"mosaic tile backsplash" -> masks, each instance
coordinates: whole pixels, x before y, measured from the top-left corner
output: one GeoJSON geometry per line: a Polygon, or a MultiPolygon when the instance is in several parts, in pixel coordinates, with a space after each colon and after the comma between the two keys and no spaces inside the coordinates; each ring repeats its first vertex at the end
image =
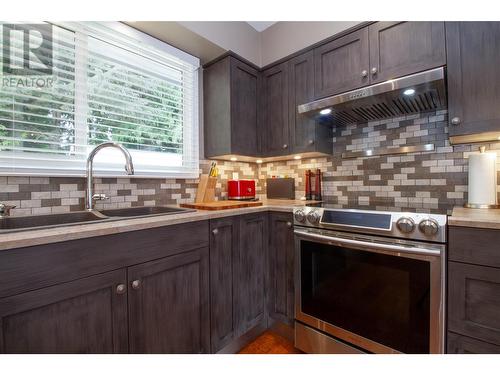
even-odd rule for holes
{"type": "MultiPolygon", "coordinates": [[[[334,129],[334,147],[332,157],[271,163],[261,166],[259,173],[259,185],[264,186],[266,178],[273,176],[287,176],[296,178],[296,198],[303,197],[305,189],[305,170],[319,168],[323,171],[323,200],[339,208],[354,207],[367,209],[451,213],[453,206],[462,205],[467,201],[467,157],[469,153],[478,151],[480,145],[464,145],[450,146],[448,141],[447,110],[433,112],[340,127],[334,129]],[[342,153],[384,147],[426,144],[432,142],[435,146],[435,151],[396,155],[391,155],[350,159],[342,159],[342,153]]],[[[497,160],[500,164],[500,143],[485,144],[487,150],[495,150],[498,155],[497,160]]],[[[498,173],[498,185],[500,185],[500,173],[498,173]]]]}
{"type": "MultiPolygon", "coordinates": [[[[450,213],[453,206],[465,204],[467,197],[467,153],[478,151],[479,145],[467,145],[449,146],[447,131],[447,110],[334,128],[334,146],[332,156],[315,159],[295,160],[258,165],[250,163],[232,162],[217,162],[220,174],[216,190],[218,200],[226,197],[226,180],[233,178],[256,179],[258,195],[265,196],[265,179],[274,176],[287,176],[295,178],[297,200],[304,195],[304,170],[320,168],[323,172],[323,200],[339,207],[359,207],[367,209],[399,210],[450,213]],[[342,153],[384,147],[435,143],[435,151],[398,155],[393,155],[348,159],[342,159],[342,153]]],[[[45,214],[66,212],[84,209],[85,178],[45,177],[0,177],[0,201],[16,205],[13,215],[45,214]]],[[[125,178],[95,178],[95,193],[104,193],[111,199],[97,203],[96,208],[117,208],[150,205],[162,205],[192,202],[196,196],[197,179],[151,179],[125,178]]],[[[487,149],[497,151],[500,164],[500,143],[485,144],[487,149]]],[[[199,169],[204,173],[208,172],[210,161],[201,160],[199,169]]]]}

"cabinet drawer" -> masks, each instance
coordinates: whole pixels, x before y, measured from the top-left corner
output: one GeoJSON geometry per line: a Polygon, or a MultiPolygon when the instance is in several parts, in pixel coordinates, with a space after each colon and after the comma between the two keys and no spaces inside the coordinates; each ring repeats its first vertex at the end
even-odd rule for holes
{"type": "Polygon", "coordinates": [[[448,337],[447,353],[450,354],[500,354],[500,346],[495,345],[491,344],[478,340],[468,337],[449,332],[448,337]]]}
{"type": "Polygon", "coordinates": [[[483,265],[494,267],[500,267],[500,253],[498,245],[500,241],[500,230],[460,227],[449,227],[449,259],[455,261],[474,264],[483,265]]]}
{"type": "Polygon", "coordinates": [[[451,331],[499,345],[500,341],[500,269],[465,264],[453,262],[449,262],[448,267],[448,283],[449,287],[448,308],[449,323],[448,327],[451,331]]]}

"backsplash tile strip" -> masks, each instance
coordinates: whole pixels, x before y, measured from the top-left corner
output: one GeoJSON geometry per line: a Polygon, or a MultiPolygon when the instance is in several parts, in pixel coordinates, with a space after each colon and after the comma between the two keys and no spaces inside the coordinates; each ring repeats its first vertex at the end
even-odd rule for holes
{"type": "MultiPolygon", "coordinates": [[[[287,176],[296,178],[296,198],[300,199],[305,194],[304,175],[306,170],[319,168],[324,172],[323,193],[324,200],[338,207],[358,207],[369,209],[451,213],[453,206],[465,204],[467,197],[467,158],[469,153],[478,151],[480,145],[449,145],[447,131],[447,111],[443,110],[371,122],[338,127],[334,129],[334,144],[332,156],[314,159],[294,160],[257,165],[250,163],[218,161],[219,180],[216,186],[217,199],[227,199],[226,184],[228,179],[235,178],[255,179],[257,183],[257,194],[264,197],[266,178],[274,176],[287,176]],[[358,151],[380,147],[395,147],[433,143],[436,149],[431,152],[420,152],[411,154],[342,159],[342,152],[358,151]]],[[[17,205],[12,215],[48,214],[84,210],[85,179],[72,177],[12,177],[0,176],[0,201],[17,205]]],[[[193,179],[122,178],[95,178],[95,193],[105,193],[110,199],[96,204],[97,208],[117,208],[150,205],[167,205],[194,201],[198,179],[193,179]]],[[[200,172],[207,174],[211,161],[200,160],[200,172]]],[[[489,143],[486,148],[497,152],[500,164],[500,143],[489,143]]],[[[500,167],[498,177],[500,193],[500,167]]]]}

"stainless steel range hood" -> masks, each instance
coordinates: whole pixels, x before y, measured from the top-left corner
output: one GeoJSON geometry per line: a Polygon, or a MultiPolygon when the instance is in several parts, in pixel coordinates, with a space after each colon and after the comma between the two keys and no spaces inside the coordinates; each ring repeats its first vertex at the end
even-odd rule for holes
{"type": "Polygon", "coordinates": [[[446,107],[445,69],[441,67],[435,69],[387,81],[381,83],[303,104],[298,106],[298,112],[330,121],[336,125],[345,125],[351,123],[373,121],[386,118],[406,115],[426,111],[441,109],[446,107]],[[321,115],[320,110],[331,110],[331,113],[321,115]]]}

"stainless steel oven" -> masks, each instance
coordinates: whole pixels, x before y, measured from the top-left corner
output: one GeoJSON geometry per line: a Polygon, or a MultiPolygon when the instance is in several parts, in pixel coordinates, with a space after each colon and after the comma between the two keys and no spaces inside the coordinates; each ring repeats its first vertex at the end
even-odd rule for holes
{"type": "MultiPolygon", "coordinates": [[[[336,353],[364,352],[379,353],[442,353],[444,349],[444,300],[445,230],[446,216],[430,217],[422,215],[411,218],[407,215],[349,210],[346,216],[339,212],[325,214],[325,209],[311,209],[304,216],[304,223],[297,220],[294,227],[296,247],[296,347],[309,352],[336,353]],[[426,232],[421,224],[419,230],[416,224],[430,219],[439,229],[426,232]],[[413,224],[413,228],[405,226],[403,218],[413,224]],[[410,239],[426,237],[427,241],[410,239]],[[316,218],[312,217],[311,212],[316,212],[316,218]],[[421,235],[410,234],[415,230],[421,235]]],[[[299,213],[296,219],[303,216],[299,213]]]]}

